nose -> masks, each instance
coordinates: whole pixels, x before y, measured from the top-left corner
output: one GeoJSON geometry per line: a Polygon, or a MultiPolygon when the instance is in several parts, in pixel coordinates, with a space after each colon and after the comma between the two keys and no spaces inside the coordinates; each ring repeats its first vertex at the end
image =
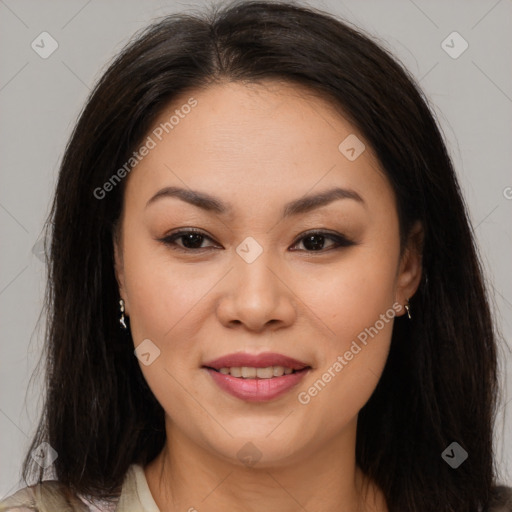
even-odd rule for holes
{"type": "Polygon", "coordinates": [[[222,324],[230,328],[242,325],[249,331],[260,332],[267,329],[276,330],[293,324],[296,318],[295,297],[293,291],[293,283],[289,283],[290,277],[286,272],[272,261],[269,254],[264,251],[255,261],[249,263],[237,256],[235,258],[234,267],[225,280],[223,293],[217,308],[217,315],[222,324]]]}

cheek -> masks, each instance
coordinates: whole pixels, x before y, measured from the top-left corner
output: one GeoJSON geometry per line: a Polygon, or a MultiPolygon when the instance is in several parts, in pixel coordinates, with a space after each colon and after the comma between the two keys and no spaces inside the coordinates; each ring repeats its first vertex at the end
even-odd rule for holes
{"type": "Polygon", "coordinates": [[[197,338],[197,322],[190,321],[194,314],[194,308],[211,285],[211,279],[190,266],[185,269],[182,264],[179,268],[154,242],[134,235],[125,243],[124,254],[125,288],[129,303],[130,330],[135,348],[145,342],[151,355],[150,364],[145,365],[141,359],[140,367],[145,379],[156,398],[171,417],[179,416],[181,411],[190,409],[190,395],[184,392],[181,384],[191,369],[197,368],[198,354],[191,348],[190,340],[197,338]],[[150,340],[153,345],[147,345],[146,340],[150,340]]]}
{"type": "Polygon", "coordinates": [[[379,318],[383,314],[391,308],[394,302],[398,251],[385,251],[375,246],[375,249],[361,247],[348,254],[337,263],[323,269],[319,268],[313,271],[314,279],[295,279],[298,295],[315,313],[320,321],[318,324],[336,350],[341,350],[366,328],[372,326],[379,318]]]}
{"type": "Polygon", "coordinates": [[[130,317],[130,325],[133,338],[136,344],[142,338],[159,339],[166,328],[169,330],[171,318],[162,314],[164,309],[164,303],[174,292],[175,288],[170,286],[170,277],[165,269],[161,268],[155,261],[141,250],[133,250],[128,245],[125,255],[125,279],[127,296],[129,301],[127,311],[130,317]]]}
{"type": "Polygon", "coordinates": [[[150,333],[157,338],[164,336],[180,318],[184,316],[199,299],[208,279],[192,265],[183,265],[174,260],[170,250],[159,242],[153,240],[143,227],[138,228],[135,224],[131,229],[124,245],[124,258],[125,286],[128,299],[127,311],[130,316],[132,330],[144,330],[148,333],[140,332],[145,336],[150,333]]]}
{"type": "Polygon", "coordinates": [[[337,323],[334,327],[337,336],[331,338],[331,342],[325,344],[320,365],[296,392],[296,399],[299,407],[309,420],[312,436],[327,437],[336,435],[340,430],[351,423],[370,398],[379,381],[388,356],[392,331],[394,310],[388,308],[389,316],[384,320],[379,319],[380,311],[374,315],[367,314],[356,317],[343,316],[346,321],[337,323]]]}
{"type": "Polygon", "coordinates": [[[166,249],[157,245],[146,237],[137,237],[136,233],[125,243],[124,256],[125,284],[128,301],[127,312],[130,317],[130,323],[131,331],[135,344],[146,338],[154,340],[157,345],[162,346],[166,338],[172,337],[173,328],[193,307],[201,297],[201,292],[207,284],[202,283],[206,278],[199,272],[193,272],[192,266],[185,269],[177,267],[166,253],[166,249]]]}
{"type": "Polygon", "coordinates": [[[394,320],[398,307],[393,308],[394,300],[395,278],[398,251],[383,252],[376,247],[375,250],[362,250],[341,262],[337,269],[333,268],[317,279],[317,294],[309,294],[307,303],[322,321],[323,330],[327,333],[319,355],[319,367],[298,391],[297,400],[313,415],[323,416],[328,411],[330,428],[334,431],[351,420],[365,404],[376,387],[388,356],[394,320]]]}

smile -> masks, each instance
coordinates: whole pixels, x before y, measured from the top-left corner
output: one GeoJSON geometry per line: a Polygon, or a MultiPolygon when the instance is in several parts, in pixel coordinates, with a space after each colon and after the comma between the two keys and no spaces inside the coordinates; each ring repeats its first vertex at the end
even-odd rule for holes
{"type": "Polygon", "coordinates": [[[222,357],[204,364],[203,367],[210,375],[214,384],[223,391],[242,400],[257,402],[269,401],[283,395],[297,385],[312,368],[305,363],[279,354],[268,353],[257,355],[239,353],[222,357]]]}
{"type": "Polygon", "coordinates": [[[267,379],[275,377],[280,377],[284,375],[288,375],[294,372],[292,368],[280,366],[270,366],[265,368],[245,367],[233,367],[229,368],[225,367],[218,370],[221,374],[228,375],[239,378],[251,379],[252,378],[267,379]]]}

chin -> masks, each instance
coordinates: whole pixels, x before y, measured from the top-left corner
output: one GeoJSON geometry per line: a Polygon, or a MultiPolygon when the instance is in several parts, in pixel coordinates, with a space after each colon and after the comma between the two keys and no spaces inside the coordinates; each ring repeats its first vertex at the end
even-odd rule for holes
{"type": "Polygon", "coordinates": [[[269,431],[266,427],[259,430],[253,427],[251,435],[233,435],[233,439],[223,435],[223,443],[218,437],[207,441],[214,456],[223,459],[228,463],[253,469],[266,469],[289,465],[303,456],[309,444],[299,432],[292,432],[287,428],[278,433],[277,430],[269,435],[269,431]]]}

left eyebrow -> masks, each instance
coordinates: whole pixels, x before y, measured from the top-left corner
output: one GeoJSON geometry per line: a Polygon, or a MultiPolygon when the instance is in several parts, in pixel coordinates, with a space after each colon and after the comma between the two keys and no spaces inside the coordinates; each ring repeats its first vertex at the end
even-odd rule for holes
{"type": "Polygon", "coordinates": [[[336,187],[313,195],[305,196],[297,200],[295,200],[286,204],[283,210],[282,218],[305,213],[315,209],[329,204],[336,200],[345,199],[351,199],[364,205],[366,205],[362,197],[358,193],[351,189],[336,187]]]}
{"type": "Polygon", "coordinates": [[[146,208],[155,201],[167,197],[175,197],[183,201],[205,210],[214,212],[218,214],[224,214],[228,213],[232,210],[232,206],[224,203],[219,199],[212,196],[206,193],[197,191],[190,189],[185,189],[178,187],[165,187],[157,192],[155,195],[150,198],[146,204],[146,208]]]}
{"type": "MultiPolygon", "coordinates": [[[[345,188],[335,187],[314,195],[305,196],[287,203],[283,206],[282,218],[303,214],[331,203],[336,200],[345,199],[350,199],[365,205],[363,198],[354,190],[345,188]]],[[[178,187],[165,187],[159,191],[147,201],[146,207],[158,200],[167,197],[175,197],[181,200],[204,210],[220,214],[225,215],[233,211],[232,204],[223,202],[222,200],[206,193],[190,189],[185,189],[178,187]]]]}

